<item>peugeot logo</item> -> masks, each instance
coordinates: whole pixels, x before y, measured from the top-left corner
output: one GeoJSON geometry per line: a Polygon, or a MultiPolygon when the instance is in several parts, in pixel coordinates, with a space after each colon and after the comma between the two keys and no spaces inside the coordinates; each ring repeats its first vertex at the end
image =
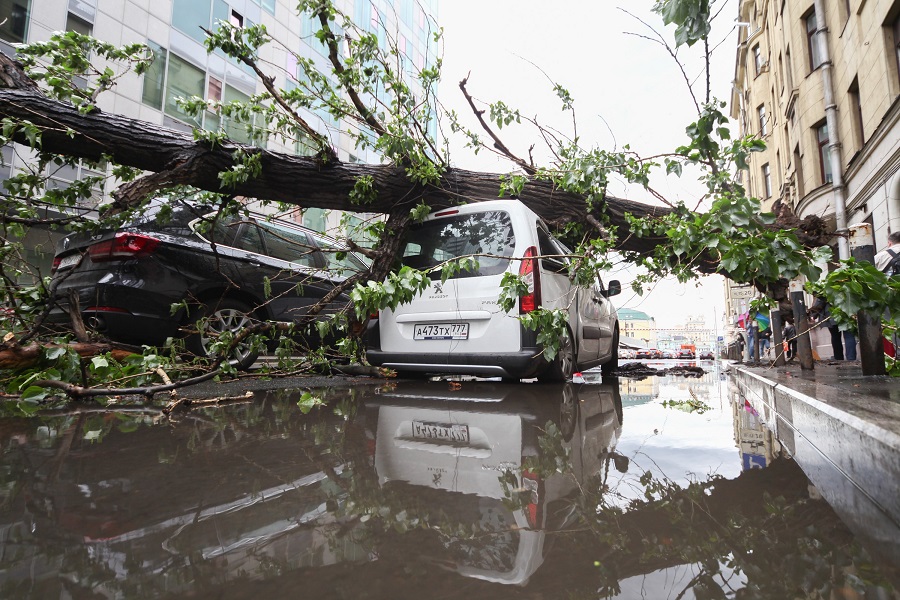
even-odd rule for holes
{"type": "Polygon", "coordinates": [[[436,294],[442,294],[443,292],[442,287],[442,283],[440,282],[435,282],[433,285],[433,293],[436,294]]]}

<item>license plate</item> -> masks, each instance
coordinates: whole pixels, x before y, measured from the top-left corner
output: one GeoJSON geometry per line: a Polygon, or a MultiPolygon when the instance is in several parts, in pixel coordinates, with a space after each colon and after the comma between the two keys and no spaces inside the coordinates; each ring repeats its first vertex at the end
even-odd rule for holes
{"type": "Polygon", "coordinates": [[[413,436],[415,438],[460,443],[469,443],[469,433],[468,426],[459,424],[444,424],[414,421],[412,424],[413,436]]]}
{"type": "Polygon", "coordinates": [[[58,269],[63,269],[71,267],[78,263],[81,257],[80,253],[76,253],[63,257],[58,265],[58,269]]]}
{"type": "Polygon", "coordinates": [[[468,339],[469,327],[469,323],[435,323],[431,324],[416,324],[414,327],[414,340],[464,340],[468,339]]]}

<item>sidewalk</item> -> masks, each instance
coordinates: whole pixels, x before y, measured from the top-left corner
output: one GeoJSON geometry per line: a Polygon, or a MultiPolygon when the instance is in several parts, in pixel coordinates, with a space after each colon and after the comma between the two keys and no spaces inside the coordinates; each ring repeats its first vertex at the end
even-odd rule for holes
{"type": "Polygon", "coordinates": [[[797,363],[780,368],[732,364],[729,368],[738,390],[795,459],[819,491],[849,526],[897,564],[900,564],[900,378],[862,376],[858,362],[819,361],[813,371],[803,371],[797,363]]]}

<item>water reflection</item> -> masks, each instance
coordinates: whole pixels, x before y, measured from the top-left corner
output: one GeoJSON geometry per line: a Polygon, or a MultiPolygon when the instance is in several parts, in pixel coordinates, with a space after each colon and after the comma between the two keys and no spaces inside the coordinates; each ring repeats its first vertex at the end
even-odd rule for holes
{"type": "Polygon", "coordinates": [[[302,595],[356,598],[420,598],[435,589],[447,597],[633,597],[638,594],[692,597],[827,597],[828,592],[856,586],[862,595],[883,576],[823,502],[809,500],[805,478],[793,462],[775,459],[779,451],[742,404],[729,404],[717,372],[700,379],[654,379],[554,386],[465,383],[458,389],[445,383],[400,382],[380,389],[333,390],[325,396],[329,407],[304,416],[291,392],[271,393],[242,406],[191,412],[172,423],[159,423],[144,415],[83,414],[47,420],[0,420],[0,598],[86,597],[90,594],[111,598],[178,596],[252,598],[302,595]],[[702,415],[661,406],[661,401],[683,397],[698,397],[715,409],[702,415]]]}
{"type": "Polygon", "coordinates": [[[618,385],[515,386],[486,384],[450,397],[439,393],[431,383],[381,394],[379,401],[368,405],[374,430],[376,472],[381,486],[404,484],[439,493],[429,494],[429,505],[456,515],[461,524],[472,523],[472,533],[442,532],[447,555],[441,564],[469,577],[503,583],[520,584],[526,582],[542,563],[547,531],[560,531],[577,521],[576,498],[586,481],[606,471],[614,457],[618,469],[627,469],[627,459],[614,453],[622,422],[622,405],[618,385]],[[457,428],[457,436],[450,435],[450,428],[457,428]],[[457,510],[465,504],[466,512],[457,510]]]}

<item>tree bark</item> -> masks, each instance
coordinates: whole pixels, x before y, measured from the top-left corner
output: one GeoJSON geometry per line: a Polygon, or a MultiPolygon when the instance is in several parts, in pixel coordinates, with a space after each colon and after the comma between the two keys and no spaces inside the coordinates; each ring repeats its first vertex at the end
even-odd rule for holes
{"type": "MultiPolygon", "coordinates": [[[[500,187],[500,174],[451,169],[446,172],[439,185],[424,187],[410,182],[402,167],[391,165],[370,165],[333,162],[324,164],[316,158],[272,152],[227,141],[212,148],[208,143],[195,141],[190,134],[131,118],[98,110],[82,115],[73,106],[51,99],[20,76],[2,76],[19,67],[4,55],[0,55],[0,117],[29,121],[42,130],[41,150],[94,161],[106,156],[116,163],[155,173],[174,172],[172,177],[160,181],[189,185],[209,191],[288,203],[296,206],[360,212],[386,213],[416,206],[422,199],[435,210],[465,202],[497,199],[500,187]],[[262,171],[260,175],[234,188],[222,189],[218,174],[234,166],[233,153],[240,148],[261,154],[262,171]],[[378,197],[370,204],[356,205],[349,198],[355,182],[361,176],[372,176],[378,197]]],[[[547,181],[529,181],[518,199],[550,223],[586,222],[589,215],[583,197],[561,191],[547,181]]],[[[670,209],[609,196],[605,205],[590,215],[619,229],[620,249],[642,252],[652,251],[658,240],[630,236],[624,213],[640,216],[667,214],[670,209]]],[[[23,135],[17,135],[16,141],[27,143],[23,135]]]]}

